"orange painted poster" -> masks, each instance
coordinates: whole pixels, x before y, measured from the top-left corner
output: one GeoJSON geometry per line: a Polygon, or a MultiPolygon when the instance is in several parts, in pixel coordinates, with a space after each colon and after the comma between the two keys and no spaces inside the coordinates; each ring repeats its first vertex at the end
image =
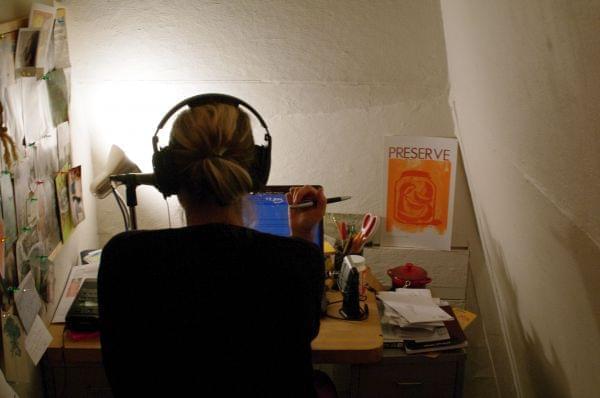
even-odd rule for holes
{"type": "Polygon", "coordinates": [[[385,168],[386,182],[386,220],[382,243],[386,245],[450,250],[451,240],[457,149],[457,140],[448,138],[389,136],[385,138],[386,158],[385,168]]]}

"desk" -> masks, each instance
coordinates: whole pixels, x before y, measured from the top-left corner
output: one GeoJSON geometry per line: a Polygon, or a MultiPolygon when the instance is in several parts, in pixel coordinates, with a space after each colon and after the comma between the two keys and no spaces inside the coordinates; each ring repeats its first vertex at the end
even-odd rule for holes
{"type": "MultiPolygon", "coordinates": [[[[350,365],[352,396],[362,397],[379,396],[395,396],[399,393],[411,396],[461,397],[465,355],[465,351],[441,352],[436,356],[429,357],[422,355],[407,356],[398,350],[383,350],[379,315],[373,292],[368,292],[366,302],[369,307],[369,318],[364,321],[345,321],[328,318],[322,318],[319,334],[312,344],[314,363],[320,363],[350,365]]],[[[96,398],[112,397],[102,366],[99,340],[75,341],[68,338],[64,332],[64,324],[52,324],[48,327],[53,338],[43,361],[44,381],[48,397],[75,397],[92,396],[96,398]]],[[[382,287],[367,273],[365,279],[376,291],[382,287]]],[[[342,298],[338,292],[326,292],[330,301],[335,301],[342,298]]],[[[337,316],[338,305],[332,305],[328,311],[337,316]]]]}

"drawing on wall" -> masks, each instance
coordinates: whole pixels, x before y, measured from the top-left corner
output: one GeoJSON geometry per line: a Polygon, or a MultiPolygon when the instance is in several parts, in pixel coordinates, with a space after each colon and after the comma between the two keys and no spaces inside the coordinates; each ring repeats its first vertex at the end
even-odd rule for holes
{"type": "Polygon", "coordinates": [[[24,72],[35,70],[37,49],[40,36],[40,29],[30,28],[19,28],[15,58],[15,69],[24,72]]]}
{"type": "Polygon", "coordinates": [[[66,241],[72,232],[73,226],[70,211],[67,177],[68,173],[66,172],[59,172],[55,179],[56,192],[60,223],[62,240],[66,241]]]}
{"type": "Polygon", "coordinates": [[[2,328],[7,339],[2,339],[9,342],[9,351],[12,356],[21,356],[22,352],[20,347],[19,342],[21,335],[21,328],[19,324],[19,320],[15,316],[11,315],[7,315],[6,317],[2,317],[3,321],[2,328]]]}
{"type": "Polygon", "coordinates": [[[83,204],[83,194],[81,180],[81,166],[77,166],[77,167],[70,169],[68,173],[69,198],[71,217],[73,226],[77,226],[79,223],[85,219],[83,204]]]}
{"type": "Polygon", "coordinates": [[[456,140],[447,138],[394,136],[385,138],[386,156],[386,226],[383,240],[383,244],[450,250],[452,225],[452,211],[457,147],[456,140]]]}

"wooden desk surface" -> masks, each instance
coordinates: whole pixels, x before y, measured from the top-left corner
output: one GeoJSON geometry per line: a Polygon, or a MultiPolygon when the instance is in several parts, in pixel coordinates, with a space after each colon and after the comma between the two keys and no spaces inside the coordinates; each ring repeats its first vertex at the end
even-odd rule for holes
{"type": "MultiPolygon", "coordinates": [[[[377,362],[381,360],[383,352],[383,340],[380,323],[380,319],[374,294],[368,291],[366,302],[369,308],[369,317],[363,321],[351,321],[339,320],[326,317],[321,318],[321,323],[319,335],[312,343],[313,363],[344,363],[353,364],[377,362]]],[[[100,343],[99,338],[76,341],[70,339],[64,331],[65,324],[50,324],[49,329],[53,339],[46,353],[48,360],[57,363],[65,362],[96,363],[101,361],[100,343]]],[[[330,302],[341,300],[341,293],[328,291],[327,295],[330,302]]],[[[338,309],[342,306],[338,304],[330,305],[328,312],[333,316],[339,317],[338,309]]],[[[365,278],[368,283],[377,290],[379,285],[368,273],[365,278]]]]}
{"type": "MultiPolygon", "coordinates": [[[[363,321],[352,321],[340,320],[327,317],[322,317],[319,335],[312,343],[313,363],[344,363],[353,364],[377,362],[381,360],[383,351],[383,340],[380,323],[380,319],[374,294],[368,291],[366,303],[369,309],[369,317],[363,321]]],[[[340,317],[339,311],[342,303],[330,305],[328,312],[331,316],[340,317]]],[[[341,300],[343,296],[338,292],[327,292],[327,296],[330,302],[341,300]]],[[[366,302],[361,302],[362,307],[366,302]]]]}

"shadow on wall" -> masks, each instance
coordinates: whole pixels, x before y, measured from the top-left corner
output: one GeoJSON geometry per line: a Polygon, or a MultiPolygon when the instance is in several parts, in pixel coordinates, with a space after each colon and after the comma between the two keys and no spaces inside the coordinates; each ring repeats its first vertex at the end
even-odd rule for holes
{"type": "Polygon", "coordinates": [[[594,310],[596,325],[600,332],[600,289],[600,268],[597,261],[600,257],[600,249],[589,237],[585,232],[572,225],[568,228],[558,229],[552,229],[551,232],[556,239],[556,242],[562,246],[564,250],[572,255],[576,263],[579,268],[580,274],[584,276],[583,281],[586,297],[594,310]]]}
{"type": "MultiPolygon", "coordinates": [[[[521,388],[524,396],[557,397],[569,397],[569,385],[567,377],[555,350],[551,346],[551,356],[550,360],[546,358],[543,346],[537,333],[534,329],[527,333],[519,316],[519,302],[515,286],[507,272],[505,258],[502,248],[496,240],[490,237],[490,248],[493,252],[488,253],[494,257],[489,260],[496,266],[494,271],[506,310],[502,315],[505,319],[509,330],[512,347],[521,381],[521,388]],[[522,379],[525,374],[527,379],[522,379]]],[[[487,225],[484,219],[483,225],[487,225]]]]}

